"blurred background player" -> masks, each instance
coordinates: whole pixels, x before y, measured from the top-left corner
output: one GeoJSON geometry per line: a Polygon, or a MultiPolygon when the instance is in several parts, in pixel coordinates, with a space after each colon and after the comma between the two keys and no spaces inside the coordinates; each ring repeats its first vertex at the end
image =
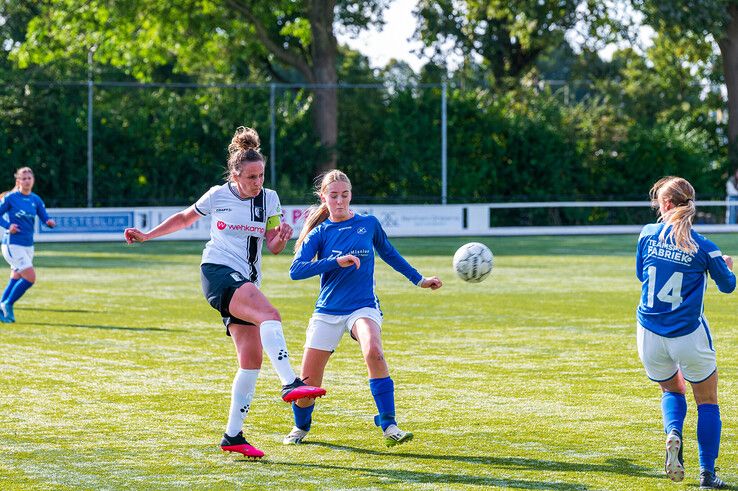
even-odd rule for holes
{"type": "MultiPolygon", "coordinates": [[[[290,271],[291,279],[304,279],[317,275],[321,275],[321,286],[315,309],[307,329],[301,377],[316,385],[321,385],[326,364],[345,331],[359,342],[369,374],[369,386],[379,412],[374,423],[382,428],[387,446],[392,446],[411,440],[414,434],[399,429],[395,417],[394,385],[383,353],[381,336],[382,314],[374,289],[374,264],[375,250],[383,260],[418,286],[435,290],[443,285],[437,277],[425,278],[408,263],[390,243],[378,220],[373,216],[357,216],[349,207],[351,200],[351,182],[342,171],[334,170],[325,174],[316,191],[321,201],[321,205],[310,212],[295,247],[296,253],[290,271]]],[[[305,438],[311,426],[314,400],[302,399],[293,403],[295,427],[284,439],[284,444],[298,444],[305,438]]]]}
{"type": "Polygon", "coordinates": [[[225,184],[213,187],[189,208],[173,215],[147,233],[131,227],[124,232],[127,243],[141,242],[173,233],[189,226],[203,216],[211,215],[210,239],[203,252],[201,264],[202,289],[210,305],[221,313],[227,334],[233,338],[240,367],[233,381],[231,404],[227,426],[221,445],[224,451],[238,452],[248,457],[259,458],[265,454],[247,442],[242,434],[243,423],[250,407],[262,361],[262,348],[266,351],[283,385],[282,398],[288,402],[304,397],[312,398],[324,395],[325,390],[307,385],[295,375],[290,365],[279,313],[259,289],[261,277],[261,254],[263,239],[271,253],[278,254],[283,250],[293,231],[289,225],[281,222],[282,214],[279,198],[275,191],[263,188],[264,176],[264,158],[259,151],[260,143],[258,135],[252,128],[238,127],[229,146],[227,180],[225,184]]]}
{"type": "Polygon", "coordinates": [[[32,191],[35,181],[33,171],[28,167],[18,168],[15,174],[15,187],[4,195],[0,204],[0,226],[8,230],[2,240],[2,255],[11,267],[10,278],[0,300],[0,322],[15,322],[13,306],[18,299],[29,289],[33,286],[36,280],[36,274],[32,263],[34,254],[34,228],[36,215],[47,226],[51,228],[55,227],[55,221],[49,217],[42,199],[32,191]]]}
{"type": "Polygon", "coordinates": [[[684,178],[668,176],[655,183],[650,193],[653,204],[660,216],[657,223],[646,225],[640,234],[636,259],[636,274],[642,285],[641,300],[637,310],[637,345],[647,376],[661,386],[664,429],[667,435],[665,467],[666,475],[676,482],[684,478],[682,430],[687,411],[685,380],[690,382],[698,412],[697,433],[700,467],[700,484],[703,489],[719,489],[727,486],[714,472],[720,443],[721,422],[717,396],[718,377],[715,353],[707,320],[702,313],[708,273],[722,293],[731,293],[736,288],[736,279],[732,271],[733,261],[730,256],[724,256],[714,243],[692,230],[692,223],[696,213],[694,188],[684,178]]]}
{"type": "Polygon", "coordinates": [[[727,203],[726,210],[726,224],[734,224],[738,223],[738,168],[726,181],[726,199],[727,203]]]}

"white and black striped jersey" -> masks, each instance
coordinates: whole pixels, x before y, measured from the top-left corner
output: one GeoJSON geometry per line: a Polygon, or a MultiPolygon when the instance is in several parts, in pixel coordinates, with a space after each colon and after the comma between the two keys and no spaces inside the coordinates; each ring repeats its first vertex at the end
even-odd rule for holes
{"type": "Polygon", "coordinates": [[[211,215],[210,235],[212,239],[207,243],[203,252],[201,264],[210,263],[228,266],[241,273],[253,283],[260,285],[261,276],[261,250],[268,224],[270,229],[276,227],[281,222],[282,212],[278,196],[275,191],[263,188],[260,194],[252,198],[241,198],[235,184],[229,182],[223,185],[211,187],[194,205],[196,212],[203,216],[211,215]]]}

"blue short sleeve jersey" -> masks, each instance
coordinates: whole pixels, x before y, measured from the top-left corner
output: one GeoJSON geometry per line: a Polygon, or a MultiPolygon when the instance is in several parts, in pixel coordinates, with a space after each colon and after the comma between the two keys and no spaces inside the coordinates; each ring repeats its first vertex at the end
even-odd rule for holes
{"type": "Polygon", "coordinates": [[[376,217],[369,215],[354,215],[351,219],[339,222],[324,221],[308,234],[295,255],[289,274],[293,280],[303,279],[317,275],[321,275],[320,292],[316,303],[315,312],[335,315],[345,315],[365,307],[379,308],[379,302],[374,290],[374,276],[375,250],[384,261],[414,284],[418,284],[423,276],[409,264],[391,244],[376,217]],[[356,256],[362,261],[359,270],[352,266],[343,268],[338,265],[337,257],[348,254],[356,256]]]}
{"type": "Polygon", "coordinates": [[[642,283],[642,291],[640,303],[637,309],[637,321],[646,329],[664,337],[680,337],[691,333],[697,329],[704,320],[704,295],[708,284],[707,279],[708,273],[722,293],[731,293],[736,288],[736,277],[728,268],[718,247],[713,242],[691,230],[692,237],[697,244],[698,250],[694,253],[683,252],[672,243],[659,241],[659,237],[665,225],[661,222],[644,226],[639,238],[636,259],[636,275],[642,283]]]}
{"type": "Polygon", "coordinates": [[[31,246],[35,243],[33,242],[35,219],[37,215],[44,223],[50,219],[43,202],[39,196],[32,192],[26,195],[18,191],[12,191],[4,196],[0,204],[0,226],[7,229],[14,223],[18,225],[19,231],[14,234],[6,233],[3,238],[3,243],[25,246],[31,246]]]}

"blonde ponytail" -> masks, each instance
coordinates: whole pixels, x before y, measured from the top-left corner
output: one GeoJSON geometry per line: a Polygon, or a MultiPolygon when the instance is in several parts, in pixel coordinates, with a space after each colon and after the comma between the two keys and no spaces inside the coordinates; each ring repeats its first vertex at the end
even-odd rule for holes
{"type": "Polygon", "coordinates": [[[322,203],[318,206],[311,207],[308,211],[308,216],[305,220],[303,227],[295,244],[294,251],[297,252],[308,233],[329,217],[329,211],[326,203],[322,203]]]}
{"type": "Polygon", "coordinates": [[[698,248],[691,234],[693,220],[696,215],[695,192],[691,184],[683,178],[672,176],[668,176],[659,180],[652,188],[650,193],[654,206],[658,207],[662,201],[668,201],[675,206],[658,217],[665,225],[659,237],[660,242],[671,242],[680,250],[691,253],[697,252],[698,248]]]}
{"type": "Polygon", "coordinates": [[[21,167],[15,171],[14,176],[16,180],[16,184],[13,188],[6,191],[0,193],[0,199],[4,198],[8,194],[20,190],[20,186],[17,183],[17,179],[24,173],[29,173],[33,176],[34,175],[33,170],[29,167],[21,167]]]}
{"type": "Polygon", "coordinates": [[[320,205],[311,207],[308,214],[294,248],[295,252],[298,251],[308,233],[330,217],[330,213],[328,207],[323,198],[330,184],[338,181],[347,183],[351,190],[351,185],[350,181],[346,174],[339,170],[331,170],[317,177],[315,181],[316,183],[314,194],[322,201],[320,205]]]}

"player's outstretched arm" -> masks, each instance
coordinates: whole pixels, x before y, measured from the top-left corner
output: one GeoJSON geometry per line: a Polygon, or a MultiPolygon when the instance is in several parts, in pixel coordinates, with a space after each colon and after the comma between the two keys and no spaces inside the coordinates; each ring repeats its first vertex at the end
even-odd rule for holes
{"type": "Polygon", "coordinates": [[[432,290],[436,290],[442,287],[443,283],[438,277],[434,276],[433,277],[427,278],[424,277],[419,286],[422,288],[429,288],[432,290]]]}
{"type": "Polygon", "coordinates": [[[124,237],[127,243],[142,242],[173,233],[191,225],[202,216],[195,211],[194,205],[186,209],[171,216],[147,233],[145,233],[135,228],[129,228],[124,231],[124,237]]]}

